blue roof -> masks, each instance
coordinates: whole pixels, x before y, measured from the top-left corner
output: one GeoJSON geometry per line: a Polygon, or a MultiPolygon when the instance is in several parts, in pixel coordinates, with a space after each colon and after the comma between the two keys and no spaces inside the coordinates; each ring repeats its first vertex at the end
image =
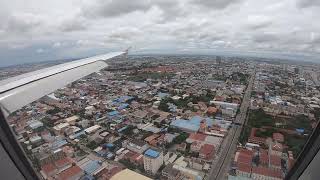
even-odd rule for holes
{"type": "Polygon", "coordinates": [[[115,146],[111,143],[107,143],[102,145],[104,147],[111,148],[115,146]]]}
{"type": "Polygon", "coordinates": [[[214,125],[213,124],[213,119],[209,118],[203,118],[199,116],[194,116],[189,120],[179,119],[172,121],[170,125],[179,128],[194,132],[198,131],[200,127],[200,123],[202,120],[203,119],[205,120],[207,125],[210,126],[214,125]]]}
{"type": "Polygon", "coordinates": [[[304,128],[297,128],[296,131],[300,133],[304,133],[304,128]]]}
{"type": "Polygon", "coordinates": [[[93,160],[89,162],[83,167],[83,169],[86,173],[87,174],[91,174],[101,166],[99,163],[99,161],[95,160],[94,162],[93,160]]]}
{"type": "Polygon", "coordinates": [[[126,103],[122,104],[116,109],[121,110],[126,108],[130,105],[126,103]]]}
{"type": "Polygon", "coordinates": [[[107,158],[111,158],[115,155],[112,153],[108,153],[107,156],[107,158]]]}
{"type": "Polygon", "coordinates": [[[123,127],[118,130],[118,134],[119,133],[128,128],[128,126],[125,126],[123,127]]]}
{"type": "Polygon", "coordinates": [[[55,140],[51,145],[52,150],[53,149],[57,149],[69,143],[64,139],[59,139],[55,140]]]}
{"type": "Polygon", "coordinates": [[[114,116],[118,114],[120,112],[116,111],[111,111],[113,112],[109,112],[108,115],[110,116],[114,116]]]}
{"type": "Polygon", "coordinates": [[[151,157],[155,158],[158,157],[160,153],[158,151],[151,149],[147,149],[149,150],[146,150],[144,154],[151,157]]]}
{"type": "Polygon", "coordinates": [[[90,175],[87,175],[83,177],[82,176],[81,180],[94,180],[95,178],[94,177],[90,175]]]}
{"type": "Polygon", "coordinates": [[[196,132],[197,130],[198,132],[199,127],[200,126],[192,123],[191,124],[189,120],[178,119],[173,121],[172,121],[170,125],[178,128],[187,130],[196,132]]]}
{"type": "Polygon", "coordinates": [[[191,123],[199,125],[198,124],[200,125],[200,123],[202,120],[203,119],[205,120],[207,125],[210,126],[214,125],[213,124],[213,119],[206,117],[208,118],[201,118],[203,117],[197,116],[195,116],[191,118],[190,121],[191,123]]]}
{"type": "Polygon", "coordinates": [[[84,129],[83,131],[81,131],[73,135],[68,136],[71,138],[69,139],[75,139],[79,137],[84,134],[85,134],[85,133],[84,129]]]}
{"type": "Polygon", "coordinates": [[[169,94],[168,93],[164,93],[160,92],[156,95],[158,95],[158,97],[163,98],[169,96],[169,94]]]}
{"type": "Polygon", "coordinates": [[[135,97],[129,96],[122,96],[118,98],[113,101],[120,102],[125,102],[130,100],[134,98],[135,97]]]}

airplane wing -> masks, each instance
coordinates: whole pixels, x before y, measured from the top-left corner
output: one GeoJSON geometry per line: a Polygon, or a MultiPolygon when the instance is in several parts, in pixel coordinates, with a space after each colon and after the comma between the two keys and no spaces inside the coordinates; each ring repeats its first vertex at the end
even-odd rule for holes
{"type": "Polygon", "coordinates": [[[92,73],[99,71],[104,68],[108,66],[106,60],[121,55],[127,54],[127,50],[123,52],[115,52],[96,56],[66,63],[20,75],[15,77],[0,81],[0,106],[3,111],[4,115],[7,116],[11,113],[36,100],[46,95],[75,81],[92,73]]]}

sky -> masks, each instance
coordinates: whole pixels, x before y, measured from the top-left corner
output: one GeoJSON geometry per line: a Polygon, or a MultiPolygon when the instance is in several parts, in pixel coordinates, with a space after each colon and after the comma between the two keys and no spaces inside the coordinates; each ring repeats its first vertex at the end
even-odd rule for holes
{"type": "Polygon", "coordinates": [[[12,0],[8,1],[0,0],[0,66],[50,60],[84,57],[112,51],[117,51],[132,47],[131,54],[145,54],[149,53],[164,54],[200,54],[229,53],[276,55],[300,58],[302,61],[319,59],[320,49],[320,0],[314,0],[89,0],[12,0]]]}

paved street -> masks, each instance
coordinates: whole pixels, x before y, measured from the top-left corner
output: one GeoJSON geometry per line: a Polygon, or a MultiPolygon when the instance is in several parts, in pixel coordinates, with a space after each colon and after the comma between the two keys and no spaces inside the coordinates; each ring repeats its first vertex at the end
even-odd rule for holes
{"type": "Polygon", "coordinates": [[[240,113],[236,116],[235,123],[229,131],[227,136],[225,138],[221,145],[220,151],[217,154],[217,158],[213,161],[211,169],[209,173],[208,178],[209,179],[215,180],[226,179],[229,169],[230,164],[231,164],[234,153],[235,153],[238,142],[238,137],[239,139],[246,117],[248,108],[250,105],[250,101],[251,93],[255,75],[255,71],[251,77],[240,108],[240,113]]]}

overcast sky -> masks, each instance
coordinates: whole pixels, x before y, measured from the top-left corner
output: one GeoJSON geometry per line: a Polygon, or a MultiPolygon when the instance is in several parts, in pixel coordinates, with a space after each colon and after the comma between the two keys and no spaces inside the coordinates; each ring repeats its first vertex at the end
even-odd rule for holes
{"type": "Polygon", "coordinates": [[[317,57],[320,52],[320,0],[176,0],[57,0],[0,0],[0,66],[35,61],[82,57],[115,50],[121,50],[132,45],[132,53],[190,53],[205,54],[219,52],[230,52],[274,54],[282,54],[300,57],[306,56],[317,57]]]}

